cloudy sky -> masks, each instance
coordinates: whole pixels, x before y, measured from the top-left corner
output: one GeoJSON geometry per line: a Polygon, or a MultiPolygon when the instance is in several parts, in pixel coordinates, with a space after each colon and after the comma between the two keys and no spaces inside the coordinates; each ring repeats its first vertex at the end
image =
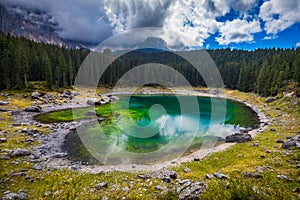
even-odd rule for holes
{"type": "MultiPolygon", "coordinates": [[[[292,47],[300,46],[300,0],[270,0],[268,1],[258,0],[148,0],[38,0],[0,0],[2,2],[30,9],[38,9],[52,14],[62,30],[59,33],[62,38],[92,42],[100,42],[108,38],[113,35],[137,28],[150,27],[159,27],[183,34],[197,43],[197,45],[206,48],[222,48],[226,47],[235,48],[252,49],[260,47],[292,47]]],[[[172,43],[177,41],[170,40],[172,43]]]]}

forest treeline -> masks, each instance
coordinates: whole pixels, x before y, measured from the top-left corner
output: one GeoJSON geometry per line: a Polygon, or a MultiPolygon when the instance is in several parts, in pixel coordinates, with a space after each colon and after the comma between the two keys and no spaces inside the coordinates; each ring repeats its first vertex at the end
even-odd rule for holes
{"type": "MultiPolygon", "coordinates": [[[[45,81],[47,88],[56,88],[72,86],[77,73],[82,62],[90,52],[89,50],[77,49],[69,49],[52,45],[34,42],[22,37],[18,38],[0,33],[0,90],[7,89],[23,89],[27,87],[29,82],[36,81],[45,81]]],[[[295,89],[299,96],[300,76],[300,48],[294,49],[273,49],[259,49],[252,51],[224,49],[208,50],[208,52],[216,64],[219,69],[226,87],[232,89],[237,89],[241,91],[248,92],[252,91],[264,96],[274,96],[284,91],[288,91],[295,89]]],[[[105,72],[99,83],[103,84],[112,85],[116,83],[121,76],[133,67],[151,62],[159,63],[174,67],[178,71],[187,78],[190,84],[194,86],[205,85],[204,80],[188,62],[169,52],[139,51],[117,58],[105,72]]],[[[91,71],[86,74],[87,77],[94,76],[97,71],[91,71]]],[[[113,56],[110,51],[106,51],[105,56],[113,56]]]]}

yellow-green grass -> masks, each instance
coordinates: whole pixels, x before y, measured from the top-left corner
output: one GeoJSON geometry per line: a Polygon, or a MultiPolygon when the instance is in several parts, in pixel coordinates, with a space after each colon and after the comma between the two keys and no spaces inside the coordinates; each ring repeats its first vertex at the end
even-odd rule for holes
{"type": "MultiPolygon", "coordinates": [[[[204,181],[208,186],[208,190],[201,195],[201,199],[295,199],[299,198],[299,193],[292,192],[294,188],[300,188],[300,184],[298,181],[300,174],[299,169],[296,168],[296,162],[300,160],[299,149],[294,149],[288,150],[282,149],[281,144],[276,143],[277,139],[286,140],[286,136],[293,136],[297,134],[300,129],[299,99],[287,97],[279,99],[270,104],[265,104],[265,98],[261,98],[256,95],[243,93],[236,91],[227,91],[228,96],[241,99],[253,104],[260,108],[270,119],[273,123],[263,132],[256,136],[252,142],[235,145],[222,152],[213,153],[199,162],[190,162],[179,165],[181,166],[170,168],[177,171],[179,179],[190,179],[196,181],[204,181]],[[243,177],[243,172],[254,172],[256,166],[270,166],[274,171],[266,170],[261,173],[264,177],[257,179],[243,177]],[[224,180],[213,179],[209,180],[204,177],[207,173],[211,174],[218,171],[227,175],[231,178],[224,180]],[[294,181],[289,182],[276,178],[280,174],[285,175],[294,181]],[[186,166],[191,169],[191,173],[184,173],[183,170],[186,166]],[[259,146],[253,146],[253,144],[258,142],[259,146]],[[272,153],[265,153],[269,149],[272,153]],[[271,128],[277,130],[271,132],[271,128]],[[260,157],[265,155],[265,159],[260,157]]],[[[176,199],[178,197],[175,191],[177,186],[173,180],[172,184],[164,183],[158,179],[153,179],[146,181],[135,178],[137,174],[133,173],[116,172],[112,172],[100,174],[89,174],[65,169],[59,170],[44,169],[40,171],[36,171],[31,168],[33,164],[29,162],[29,157],[22,158],[12,158],[9,160],[0,160],[0,177],[1,181],[0,186],[0,198],[5,191],[17,192],[21,189],[26,191],[31,199],[101,199],[104,195],[111,199],[150,199],[176,199]],[[16,177],[8,177],[9,172],[18,172],[24,168],[28,169],[26,176],[16,177]],[[95,190],[95,185],[101,182],[109,182],[108,188],[103,188],[99,190],[95,190]],[[166,188],[162,191],[155,189],[155,185],[160,185],[166,188]],[[131,180],[135,182],[133,187],[128,186],[131,180]],[[130,191],[123,191],[123,187],[128,187],[130,191]],[[49,196],[43,196],[46,191],[50,192],[49,196]],[[20,163],[18,165],[12,164],[13,160],[20,163]],[[32,184],[30,178],[35,180],[32,184]],[[8,178],[11,180],[3,181],[8,178]]],[[[18,147],[30,149],[31,145],[20,141],[30,137],[23,133],[17,132],[24,127],[12,127],[11,116],[7,113],[0,113],[1,122],[0,120],[1,137],[4,137],[5,131],[8,142],[0,144],[1,152],[5,149],[11,150],[18,147]]],[[[10,107],[20,109],[29,105],[33,102],[28,98],[24,98],[19,94],[13,94],[10,107]]],[[[50,131],[45,128],[40,128],[40,130],[45,132],[50,131]]],[[[37,145],[36,142],[32,145],[37,145]]]]}

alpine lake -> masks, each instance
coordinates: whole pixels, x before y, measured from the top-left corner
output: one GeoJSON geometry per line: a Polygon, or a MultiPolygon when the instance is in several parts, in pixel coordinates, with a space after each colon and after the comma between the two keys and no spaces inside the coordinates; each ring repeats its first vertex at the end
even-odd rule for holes
{"type": "Polygon", "coordinates": [[[68,153],[69,159],[73,161],[80,161],[87,164],[113,164],[128,163],[141,164],[158,163],[164,161],[171,160],[180,156],[189,154],[203,147],[203,142],[213,141],[213,146],[223,142],[226,135],[233,134],[240,126],[250,130],[259,127],[259,120],[257,114],[249,107],[239,102],[221,98],[183,95],[161,95],[121,95],[119,101],[100,106],[61,110],[41,114],[36,116],[35,120],[44,123],[53,123],[79,121],[90,119],[90,122],[80,126],[75,130],[71,130],[66,137],[62,147],[62,150],[68,153]]]}

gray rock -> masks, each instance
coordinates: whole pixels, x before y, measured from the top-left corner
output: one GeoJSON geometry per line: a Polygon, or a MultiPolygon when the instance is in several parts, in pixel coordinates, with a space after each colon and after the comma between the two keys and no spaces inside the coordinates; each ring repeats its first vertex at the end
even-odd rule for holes
{"type": "Polygon", "coordinates": [[[7,138],[0,138],[0,143],[3,143],[7,142],[7,138]]]}
{"type": "Polygon", "coordinates": [[[132,187],[136,184],[135,183],[134,181],[130,181],[129,184],[130,187],[132,187]]]}
{"type": "Polygon", "coordinates": [[[214,176],[218,179],[228,179],[229,177],[228,176],[218,172],[214,173],[214,176]]]}
{"type": "Polygon", "coordinates": [[[72,96],[72,92],[68,90],[64,90],[62,96],[64,98],[68,98],[72,96]]]}
{"type": "Polygon", "coordinates": [[[52,158],[62,158],[67,156],[67,153],[57,153],[50,156],[52,158]]]}
{"type": "Polygon", "coordinates": [[[293,191],[295,193],[299,193],[300,192],[300,188],[296,187],[298,188],[293,188],[292,192],[293,191]]]}
{"type": "Polygon", "coordinates": [[[293,181],[291,179],[284,175],[277,175],[277,178],[281,179],[285,181],[293,181]]]}
{"type": "Polygon", "coordinates": [[[9,160],[10,158],[6,153],[5,155],[1,155],[0,158],[2,160],[9,160]]]}
{"type": "Polygon", "coordinates": [[[98,184],[94,187],[98,190],[100,190],[102,188],[108,188],[108,182],[102,182],[98,184]]]}
{"type": "Polygon", "coordinates": [[[42,95],[42,94],[38,92],[34,92],[31,94],[31,98],[34,99],[39,99],[42,95]]]}
{"type": "Polygon", "coordinates": [[[7,97],[9,97],[11,95],[7,93],[1,93],[0,96],[7,97]]]}
{"type": "Polygon", "coordinates": [[[10,114],[13,115],[17,115],[21,113],[20,111],[16,110],[15,111],[11,111],[10,114]]]}
{"type": "Polygon", "coordinates": [[[29,150],[25,149],[17,148],[18,149],[14,149],[11,153],[10,156],[13,157],[27,156],[31,154],[29,150]]]}
{"type": "Polygon", "coordinates": [[[155,189],[159,190],[163,190],[164,189],[161,185],[157,185],[156,187],[155,185],[155,189]]]}
{"type": "Polygon", "coordinates": [[[184,168],[183,171],[186,173],[188,173],[192,171],[188,168],[184,168]]]}
{"type": "Polygon", "coordinates": [[[43,168],[43,166],[37,163],[38,164],[36,164],[31,167],[35,170],[42,170],[43,168]]]}
{"type": "Polygon", "coordinates": [[[128,192],[129,190],[129,188],[127,187],[125,187],[121,190],[124,192],[128,192]]]}
{"type": "Polygon", "coordinates": [[[179,200],[186,200],[199,199],[200,194],[205,190],[207,189],[207,187],[204,183],[200,182],[195,182],[188,185],[184,185],[181,189],[180,187],[178,191],[179,195],[179,200]]]}
{"type": "Polygon", "coordinates": [[[244,177],[249,178],[262,178],[262,175],[261,174],[252,172],[253,173],[249,172],[245,172],[243,173],[244,177]]]}
{"type": "Polygon", "coordinates": [[[167,176],[165,176],[161,178],[162,181],[166,183],[171,183],[171,178],[167,176]]]}
{"type": "Polygon", "coordinates": [[[87,102],[88,105],[96,106],[101,105],[103,105],[102,101],[98,99],[88,99],[87,102]]]}
{"type": "Polygon", "coordinates": [[[26,200],[28,199],[28,195],[25,193],[24,192],[12,193],[8,192],[10,193],[5,194],[2,198],[2,200],[26,200]]]}
{"type": "Polygon", "coordinates": [[[165,170],[167,169],[163,169],[161,170],[155,171],[145,175],[139,175],[138,178],[148,179],[155,178],[164,179],[168,179],[169,177],[170,181],[172,179],[176,179],[177,177],[177,173],[175,171],[165,170]]]}
{"type": "Polygon", "coordinates": [[[185,180],[182,180],[178,183],[181,185],[188,186],[192,183],[190,179],[183,179],[185,180]]]}
{"type": "Polygon", "coordinates": [[[7,105],[10,103],[5,101],[0,101],[0,106],[7,105]]]}
{"type": "Polygon", "coordinates": [[[43,196],[45,196],[45,197],[50,195],[51,193],[51,191],[48,191],[44,192],[43,196]]]}
{"type": "Polygon", "coordinates": [[[200,158],[195,157],[194,160],[196,162],[200,161],[200,158]]]}
{"type": "Polygon", "coordinates": [[[226,136],[226,142],[241,143],[248,142],[246,141],[251,141],[252,139],[251,135],[247,133],[237,133],[230,135],[226,136]]]}
{"type": "Polygon", "coordinates": [[[24,111],[29,112],[41,112],[41,108],[38,106],[30,106],[24,109],[26,110],[24,111]]]}
{"type": "Polygon", "coordinates": [[[266,170],[274,172],[272,171],[275,171],[271,168],[273,167],[267,166],[259,166],[255,167],[255,170],[258,172],[262,172],[266,170]]]}
{"type": "Polygon", "coordinates": [[[300,135],[296,135],[296,136],[289,139],[285,142],[282,144],[282,148],[287,149],[292,148],[290,147],[295,147],[300,148],[296,146],[300,146],[300,135]]]}
{"type": "Polygon", "coordinates": [[[212,179],[214,176],[211,174],[206,174],[206,178],[208,179],[212,179]]]}

